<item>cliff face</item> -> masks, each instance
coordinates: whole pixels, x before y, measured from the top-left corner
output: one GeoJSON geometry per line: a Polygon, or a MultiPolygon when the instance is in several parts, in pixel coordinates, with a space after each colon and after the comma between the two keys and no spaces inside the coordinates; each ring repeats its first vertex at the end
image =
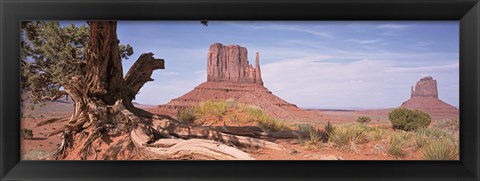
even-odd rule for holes
{"type": "Polygon", "coordinates": [[[430,77],[424,77],[419,80],[414,87],[411,88],[411,98],[403,103],[402,103],[401,107],[415,109],[428,113],[431,117],[435,119],[454,118],[458,119],[459,114],[459,110],[455,107],[439,99],[438,96],[437,81],[430,77]]]}
{"type": "Polygon", "coordinates": [[[257,51],[256,58],[256,64],[254,68],[249,62],[247,56],[248,54],[247,49],[238,45],[231,45],[225,46],[219,43],[215,43],[210,46],[208,53],[207,60],[207,81],[218,82],[243,83],[254,83],[263,85],[260,68],[259,61],[259,54],[257,51]]]}
{"type": "Polygon", "coordinates": [[[420,81],[417,82],[414,89],[413,85],[412,87],[411,92],[411,97],[429,97],[438,98],[438,92],[437,85],[437,81],[432,78],[433,77],[428,76],[428,77],[421,78],[420,81]]]}

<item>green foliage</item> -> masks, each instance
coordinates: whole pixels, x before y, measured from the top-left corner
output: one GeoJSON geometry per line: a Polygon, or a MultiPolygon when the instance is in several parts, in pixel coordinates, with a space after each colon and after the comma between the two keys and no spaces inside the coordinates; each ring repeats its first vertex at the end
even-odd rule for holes
{"type": "Polygon", "coordinates": [[[458,143],[454,142],[450,139],[446,138],[441,138],[441,139],[434,141],[433,142],[429,144],[424,146],[421,151],[422,157],[425,160],[458,160],[459,158],[459,152],[458,143]]]}
{"type": "Polygon", "coordinates": [[[457,119],[445,119],[437,121],[436,120],[436,124],[433,124],[432,128],[440,129],[452,134],[459,129],[459,120],[457,119]]]}
{"type": "Polygon", "coordinates": [[[321,144],[322,140],[322,133],[317,129],[312,126],[313,125],[307,124],[300,124],[297,129],[305,135],[299,137],[299,141],[302,146],[304,146],[309,149],[313,149],[318,147],[321,144]]]}
{"type": "Polygon", "coordinates": [[[357,118],[356,121],[357,122],[362,124],[366,124],[370,122],[371,122],[371,118],[366,116],[361,116],[357,118]]]}
{"type": "Polygon", "coordinates": [[[340,147],[338,148],[345,149],[351,151],[356,151],[357,149],[357,144],[364,143],[368,141],[367,138],[367,130],[365,126],[358,124],[349,124],[341,126],[335,128],[329,135],[329,140],[333,142],[335,146],[340,147]]]}
{"type": "Polygon", "coordinates": [[[393,110],[388,114],[389,119],[391,122],[394,129],[399,129],[409,131],[427,127],[431,123],[431,119],[429,115],[428,114],[421,111],[402,108],[398,108],[393,110]]]}
{"type": "Polygon", "coordinates": [[[415,142],[417,146],[417,147],[422,148],[439,140],[444,139],[448,139],[452,141],[452,143],[455,139],[453,136],[447,133],[440,129],[434,128],[421,128],[423,129],[418,129],[415,134],[415,142]]]}
{"type": "Polygon", "coordinates": [[[276,132],[284,130],[288,130],[288,128],[284,123],[269,116],[265,114],[264,114],[260,116],[257,121],[257,125],[265,131],[268,132],[276,132]]]}
{"type": "Polygon", "coordinates": [[[332,133],[335,129],[335,128],[330,122],[329,120],[325,126],[324,125],[324,129],[325,131],[327,136],[332,134],[332,133]]]}
{"type": "Polygon", "coordinates": [[[387,150],[390,155],[395,156],[402,156],[404,155],[404,151],[403,149],[406,142],[405,137],[400,134],[393,134],[390,138],[390,142],[388,150],[387,150]]]}
{"type": "MultiPolygon", "coordinates": [[[[71,77],[85,74],[85,56],[90,34],[88,25],[77,26],[73,24],[63,26],[57,21],[22,21],[21,24],[21,80],[21,89],[31,93],[27,95],[32,99],[34,103],[38,103],[43,96],[53,97],[66,85],[71,77]]],[[[120,45],[120,49],[121,57],[126,59],[133,54],[133,48],[129,45],[120,45]]]]}
{"type": "Polygon", "coordinates": [[[189,109],[190,110],[180,110],[180,108],[177,112],[177,119],[179,122],[186,123],[193,123],[195,119],[195,117],[193,113],[193,110],[189,109]]]}
{"type": "Polygon", "coordinates": [[[227,102],[226,100],[222,100],[220,101],[207,101],[198,106],[194,107],[194,111],[196,115],[197,114],[201,116],[209,115],[214,116],[218,118],[220,118],[227,113],[228,105],[227,107],[227,102]]]}
{"type": "Polygon", "coordinates": [[[374,140],[379,140],[383,138],[385,134],[386,130],[385,132],[385,129],[377,126],[378,127],[375,127],[371,128],[372,134],[373,141],[374,140]]]}
{"type": "Polygon", "coordinates": [[[232,120],[233,119],[235,120],[241,117],[243,121],[250,122],[255,122],[261,128],[265,131],[270,132],[275,132],[284,130],[288,130],[288,127],[282,122],[266,114],[261,110],[253,106],[242,104],[235,102],[232,98],[227,100],[211,101],[207,101],[193,108],[192,112],[196,119],[200,119],[207,116],[213,116],[219,119],[226,117],[232,120]],[[242,116],[237,115],[242,113],[242,116]],[[237,110],[235,111],[229,111],[230,110],[237,110]]]}

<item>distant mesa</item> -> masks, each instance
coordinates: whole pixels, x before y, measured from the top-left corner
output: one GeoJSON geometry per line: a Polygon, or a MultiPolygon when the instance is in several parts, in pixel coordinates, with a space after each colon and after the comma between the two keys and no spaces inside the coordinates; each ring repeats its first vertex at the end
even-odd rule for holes
{"type": "Polygon", "coordinates": [[[431,117],[435,119],[448,118],[458,118],[459,110],[455,107],[439,99],[438,95],[437,82],[430,76],[422,78],[416,83],[415,87],[411,86],[411,98],[402,104],[401,107],[406,108],[412,109],[416,109],[428,113],[431,117]]]}
{"type": "MultiPolygon", "coordinates": [[[[170,114],[175,114],[177,109],[187,109],[206,101],[211,100],[222,100],[233,99],[238,102],[255,106],[261,109],[271,116],[282,119],[301,118],[313,114],[294,105],[276,96],[263,85],[260,67],[259,52],[256,53],[255,67],[249,63],[247,49],[238,45],[223,45],[219,43],[214,43],[209,48],[207,56],[207,81],[199,85],[189,92],[177,98],[173,99],[165,105],[157,106],[164,112],[170,114]]],[[[319,117],[317,113],[309,117],[319,117]]]]}

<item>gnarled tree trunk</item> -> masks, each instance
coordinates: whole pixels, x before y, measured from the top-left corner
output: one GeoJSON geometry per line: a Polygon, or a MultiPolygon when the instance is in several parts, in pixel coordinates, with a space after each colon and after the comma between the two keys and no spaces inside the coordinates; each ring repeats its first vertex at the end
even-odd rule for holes
{"type": "Polygon", "coordinates": [[[266,147],[274,149],[283,149],[282,147],[274,143],[252,138],[226,134],[207,128],[184,125],[167,116],[154,115],[146,111],[134,107],[132,101],[143,85],[149,81],[153,81],[150,76],[154,70],[164,69],[164,60],[154,58],[152,53],[142,54],[130,69],[124,78],[116,33],[116,21],[90,21],[90,38],[88,48],[86,52],[86,75],[71,78],[69,84],[65,86],[65,90],[71,97],[74,103],[74,111],[70,119],[62,129],[49,133],[49,136],[61,134],[62,142],[55,155],[55,159],[252,159],[249,155],[238,149],[227,145],[233,145],[249,147],[266,147]]]}

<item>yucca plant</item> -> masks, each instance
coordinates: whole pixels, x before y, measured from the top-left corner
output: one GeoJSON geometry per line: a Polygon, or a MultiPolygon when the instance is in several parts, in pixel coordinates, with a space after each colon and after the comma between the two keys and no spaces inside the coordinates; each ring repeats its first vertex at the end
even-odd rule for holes
{"type": "Polygon", "coordinates": [[[388,150],[387,150],[390,155],[395,156],[403,156],[404,154],[403,148],[406,142],[402,136],[403,135],[397,134],[393,134],[390,138],[390,142],[388,150]]]}
{"type": "Polygon", "coordinates": [[[309,149],[316,148],[321,144],[322,140],[322,135],[320,131],[309,124],[300,124],[302,125],[298,125],[298,130],[304,134],[304,136],[300,136],[299,139],[300,144],[303,146],[304,146],[309,149]]]}
{"type": "Polygon", "coordinates": [[[331,135],[332,133],[333,132],[335,128],[330,122],[331,121],[328,121],[324,128],[325,132],[327,137],[329,137],[330,133],[331,135]]]}
{"type": "Polygon", "coordinates": [[[354,151],[358,151],[357,144],[363,143],[367,141],[367,133],[366,128],[358,124],[348,124],[346,125],[340,126],[335,128],[329,135],[329,140],[334,143],[335,146],[345,150],[354,151]]]}
{"type": "Polygon", "coordinates": [[[421,151],[422,157],[425,160],[458,160],[459,158],[459,151],[458,144],[447,138],[441,138],[441,139],[434,141],[431,143],[423,147],[421,151]]]}
{"type": "Polygon", "coordinates": [[[379,140],[383,138],[386,132],[385,129],[384,129],[380,127],[375,127],[371,128],[372,133],[373,131],[372,136],[373,140],[379,140]]]}

